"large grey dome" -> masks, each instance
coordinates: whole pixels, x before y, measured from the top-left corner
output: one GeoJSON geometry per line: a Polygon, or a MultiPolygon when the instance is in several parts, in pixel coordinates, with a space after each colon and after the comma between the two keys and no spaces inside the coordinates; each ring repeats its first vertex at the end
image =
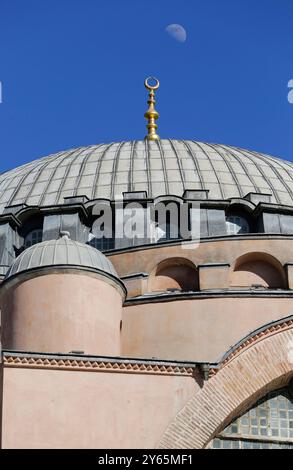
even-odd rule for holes
{"type": "Polygon", "coordinates": [[[5,281],[15,275],[35,269],[46,268],[67,267],[79,269],[84,269],[96,272],[101,272],[119,280],[119,277],[112,264],[106,256],[96,249],[88,245],[71,240],[64,231],[64,235],[57,240],[51,240],[36,244],[28,248],[18,256],[9,269],[5,277],[5,281]]]}
{"type": "Polygon", "coordinates": [[[244,196],[250,192],[271,193],[272,202],[291,205],[293,201],[293,163],[258,153],[233,147],[189,141],[163,139],[157,142],[135,141],[96,145],[65,151],[36,160],[0,175],[0,215],[8,205],[24,204],[45,206],[64,203],[64,197],[86,195],[89,199],[102,198],[111,199],[125,191],[147,191],[148,197],[170,194],[181,196],[185,189],[209,189],[209,199],[225,199],[244,196]]]}

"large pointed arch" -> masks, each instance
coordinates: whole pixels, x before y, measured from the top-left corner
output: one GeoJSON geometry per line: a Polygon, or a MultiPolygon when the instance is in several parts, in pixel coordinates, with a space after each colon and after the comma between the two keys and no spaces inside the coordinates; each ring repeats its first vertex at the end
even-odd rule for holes
{"type": "Polygon", "coordinates": [[[209,380],[205,382],[201,390],[192,397],[169,425],[164,434],[159,444],[159,448],[203,448],[209,443],[211,439],[236,417],[244,412],[260,398],[272,390],[285,386],[293,375],[293,315],[280,321],[274,322],[248,336],[228,352],[218,366],[212,369],[209,380]]]}

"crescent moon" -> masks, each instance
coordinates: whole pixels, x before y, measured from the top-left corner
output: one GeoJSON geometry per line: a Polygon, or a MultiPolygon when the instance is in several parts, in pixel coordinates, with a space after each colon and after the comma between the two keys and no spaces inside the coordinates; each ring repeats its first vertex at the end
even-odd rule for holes
{"type": "Polygon", "coordinates": [[[174,39],[179,42],[183,43],[185,42],[187,38],[187,34],[186,31],[182,25],[176,24],[171,24],[166,27],[166,32],[174,39]]]}
{"type": "Polygon", "coordinates": [[[151,77],[146,78],[144,82],[146,88],[150,90],[154,90],[158,89],[160,84],[159,80],[155,77],[149,76],[151,77]],[[155,83],[154,85],[151,85],[149,82],[152,80],[156,82],[155,83]]]}

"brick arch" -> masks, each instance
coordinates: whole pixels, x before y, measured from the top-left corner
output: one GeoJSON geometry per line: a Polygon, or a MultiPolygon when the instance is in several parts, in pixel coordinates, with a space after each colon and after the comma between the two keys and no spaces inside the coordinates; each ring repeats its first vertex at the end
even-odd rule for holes
{"type": "Polygon", "coordinates": [[[211,371],[211,377],[197,393],[192,397],[169,425],[164,434],[158,448],[204,448],[216,434],[226,427],[234,418],[243,413],[260,398],[272,390],[285,386],[293,375],[293,320],[292,316],[281,322],[270,325],[265,329],[247,338],[235,348],[231,350],[231,353],[225,356],[223,361],[218,367],[211,371]]]}

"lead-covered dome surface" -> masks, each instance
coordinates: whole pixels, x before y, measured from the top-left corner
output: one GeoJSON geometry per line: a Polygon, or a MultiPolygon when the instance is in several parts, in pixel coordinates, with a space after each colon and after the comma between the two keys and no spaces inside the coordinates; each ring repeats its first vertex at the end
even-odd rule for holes
{"type": "Polygon", "coordinates": [[[251,192],[268,193],[272,195],[272,202],[291,205],[293,201],[293,163],[255,152],[234,147],[183,140],[161,140],[156,142],[140,141],[133,141],[89,146],[65,151],[36,160],[0,175],[0,215],[6,206],[20,204],[47,206],[64,203],[64,197],[84,195],[90,199],[103,198],[112,199],[126,191],[147,191],[148,197],[155,197],[161,195],[173,195],[182,196],[185,189],[202,189],[209,190],[209,199],[228,199],[234,197],[242,197],[251,192]]]}
{"type": "Polygon", "coordinates": [[[101,272],[106,274],[119,280],[119,277],[110,260],[103,254],[95,248],[85,244],[71,240],[65,232],[59,239],[46,241],[39,243],[28,248],[18,256],[9,269],[5,277],[5,281],[15,275],[29,271],[33,269],[61,267],[67,267],[101,272]]]}

